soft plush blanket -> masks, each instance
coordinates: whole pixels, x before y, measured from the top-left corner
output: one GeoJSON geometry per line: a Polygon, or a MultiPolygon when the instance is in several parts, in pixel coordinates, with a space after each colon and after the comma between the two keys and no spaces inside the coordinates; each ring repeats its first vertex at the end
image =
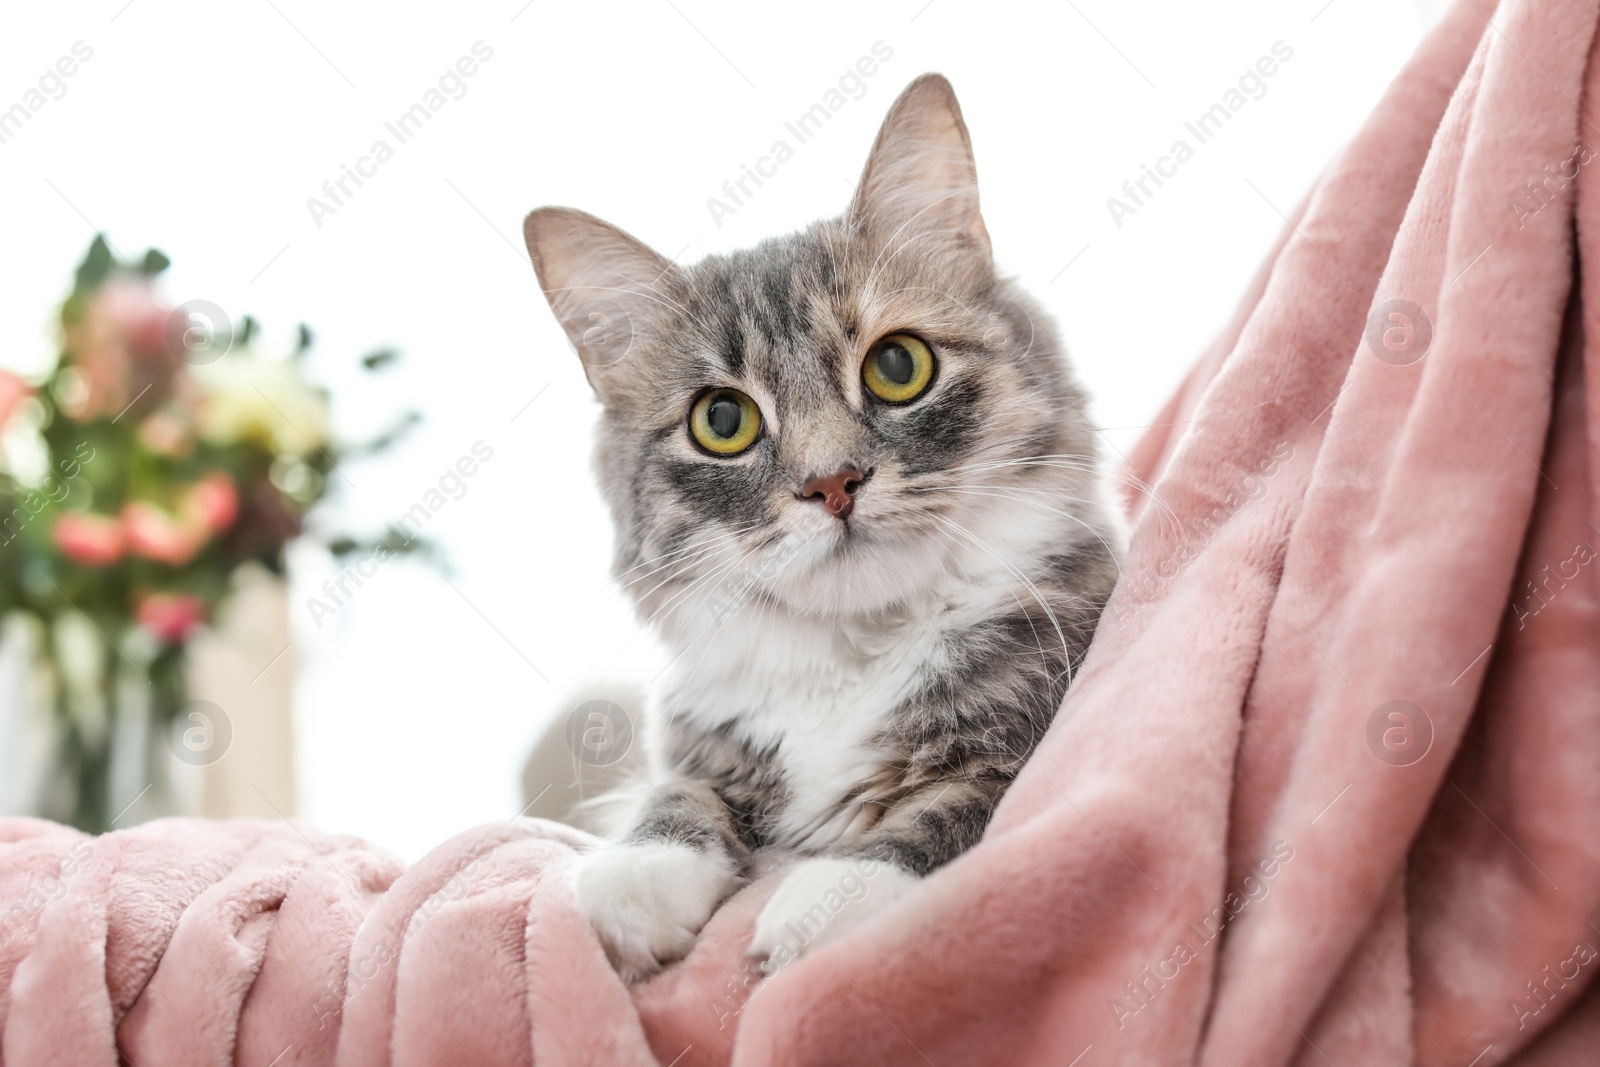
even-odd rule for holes
{"type": "Polygon", "coordinates": [[[1586,338],[1600,336],[1600,196],[1595,0],[1461,0],[1297,212],[1233,322],[1132,457],[1137,524],[1123,580],[1063,712],[999,810],[984,842],[862,930],[765,977],[740,956],[772,874],[724,906],[689,957],[647,984],[623,987],[572,906],[564,865],[590,839],[557,825],[523,819],[467,832],[408,869],[361,842],[282,824],[167,821],[94,838],[35,820],[0,821],[0,1054],[4,1065],[134,1064],[769,1064],[1338,1065],[1562,1065],[1600,1062],[1600,482],[1600,360],[1586,338]]]}

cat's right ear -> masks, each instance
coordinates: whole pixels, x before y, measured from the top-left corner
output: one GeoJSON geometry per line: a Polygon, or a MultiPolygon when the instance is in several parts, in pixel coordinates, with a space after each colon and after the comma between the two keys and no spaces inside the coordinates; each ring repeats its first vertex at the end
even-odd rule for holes
{"type": "Polygon", "coordinates": [[[849,214],[852,223],[874,227],[903,246],[915,241],[954,241],[977,252],[987,261],[991,244],[980,212],[976,171],[970,137],[952,86],[942,75],[929,73],[916,78],[898,97],[883,123],[860,181],[849,214]]]}
{"type": "Polygon", "coordinates": [[[649,334],[663,302],[658,292],[666,276],[675,270],[673,265],[634,237],[589,214],[571,208],[549,207],[533,211],[524,222],[525,238],[539,282],[552,309],[581,358],[589,382],[603,400],[626,387],[620,376],[630,351],[649,334]]]}

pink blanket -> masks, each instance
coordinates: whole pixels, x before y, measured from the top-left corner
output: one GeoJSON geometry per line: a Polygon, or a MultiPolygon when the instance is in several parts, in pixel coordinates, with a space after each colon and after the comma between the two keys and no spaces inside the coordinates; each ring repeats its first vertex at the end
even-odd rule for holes
{"type": "Polygon", "coordinates": [[[998,812],[985,841],[854,937],[826,946],[764,981],[739,956],[771,876],[726,904],[687,960],[637,988],[620,985],[571,904],[564,864],[585,837],[528,819],[463,833],[408,870],[361,842],[273,824],[167,821],[93,839],[31,819],[0,822],[0,1064],[135,1064],[712,1064],[1397,1065],[1588,1064],[1600,1055],[1600,480],[1600,360],[1585,339],[1600,336],[1600,266],[1600,184],[1589,164],[1600,146],[1596,0],[1463,0],[1434,33],[1300,211],[1237,315],[1133,457],[1149,481],[1123,582],[1062,714],[998,812]]]}

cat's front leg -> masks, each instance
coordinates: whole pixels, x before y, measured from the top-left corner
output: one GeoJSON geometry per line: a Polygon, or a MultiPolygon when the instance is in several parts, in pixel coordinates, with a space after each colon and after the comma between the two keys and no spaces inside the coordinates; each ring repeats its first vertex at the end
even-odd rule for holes
{"type": "Polygon", "coordinates": [[[978,842],[1007,783],[1002,778],[933,784],[904,798],[871,830],[838,844],[828,855],[802,860],[786,877],[760,913],[747,955],[766,960],[769,971],[850,931],[907,895],[926,875],[978,842]]]}
{"type": "Polygon", "coordinates": [[[901,899],[921,878],[893,862],[864,856],[825,856],[802,860],[787,874],[760,914],[746,955],[767,961],[769,972],[834,939],[901,899]]]}
{"type": "Polygon", "coordinates": [[[595,931],[617,971],[627,982],[644,978],[685,954],[717,905],[742,884],[749,853],[738,834],[734,815],[707,784],[683,780],[654,788],[632,830],[619,841],[582,858],[577,866],[576,891],[578,908],[595,931]]]}

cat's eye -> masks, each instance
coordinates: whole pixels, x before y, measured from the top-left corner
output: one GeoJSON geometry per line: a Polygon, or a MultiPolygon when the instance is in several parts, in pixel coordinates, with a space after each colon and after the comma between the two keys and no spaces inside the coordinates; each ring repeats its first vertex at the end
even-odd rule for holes
{"type": "Polygon", "coordinates": [[[720,456],[732,456],[743,452],[757,441],[762,425],[760,410],[752,399],[737,390],[724,388],[705,392],[695,403],[690,413],[689,428],[694,441],[707,451],[720,456]]]}
{"type": "Polygon", "coordinates": [[[908,334],[891,334],[875,342],[869,350],[862,371],[864,384],[872,395],[887,403],[902,404],[910,402],[926,391],[934,378],[935,360],[927,344],[918,338],[908,334]]]}

